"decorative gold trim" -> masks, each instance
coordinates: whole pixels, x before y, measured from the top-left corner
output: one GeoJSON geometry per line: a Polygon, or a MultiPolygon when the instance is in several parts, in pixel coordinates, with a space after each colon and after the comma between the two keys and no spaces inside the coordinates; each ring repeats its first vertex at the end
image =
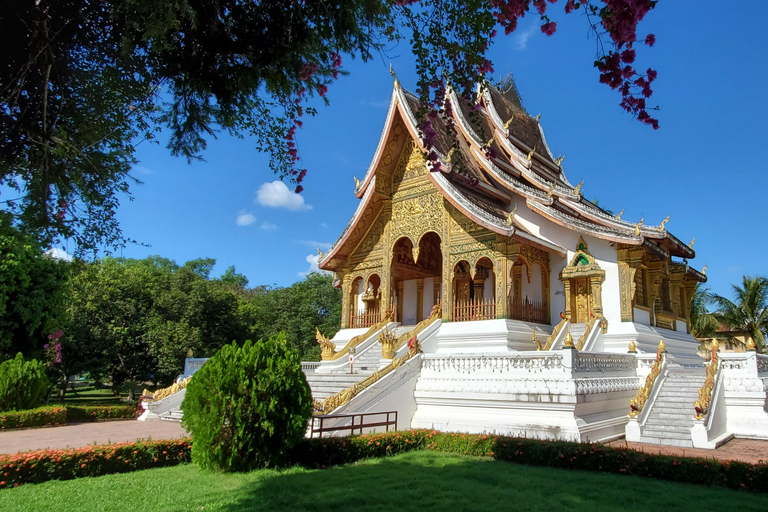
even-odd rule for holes
{"type": "Polygon", "coordinates": [[[718,367],[719,360],[718,353],[718,342],[715,338],[711,344],[711,352],[710,361],[706,371],[706,378],[704,384],[698,392],[699,399],[694,402],[695,415],[695,419],[700,420],[704,419],[708,414],[711,398],[715,383],[715,379],[718,367]]]}
{"type": "Polygon", "coordinates": [[[398,368],[417,354],[422,352],[421,346],[417,338],[413,344],[408,353],[400,358],[393,359],[388,365],[348,388],[327,398],[323,401],[314,401],[315,410],[324,414],[328,414],[339,407],[347,403],[362,391],[379,380],[384,376],[398,368]]]}
{"type": "Polygon", "coordinates": [[[331,342],[329,338],[325,336],[320,333],[319,329],[316,325],[316,342],[320,345],[321,349],[321,360],[329,360],[333,359],[334,354],[336,346],[335,344],[331,342]]]}
{"type": "MultiPolygon", "coordinates": [[[[580,338],[579,338],[578,342],[575,346],[576,350],[582,351],[587,339],[593,328],[595,323],[599,319],[596,317],[592,317],[587,323],[584,332],[580,338]]],[[[567,337],[571,333],[568,333],[567,337]]]]}
{"type": "Polygon", "coordinates": [[[377,331],[392,321],[393,313],[391,309],[386,311],[382,320],[369,328],[364,334],[353,337],[341,350],[330,355],[327,359],[323,356],[322,360],[336,360],[349,353],[349,350],[366,340],[377,331]]]}
{"type": "Polygon", "coordinates": [[[536,344],[537,348],[537,351],[542,351],[543,347],[541,343],[538,339],[535,331],[532,327],[532,341],[536,344]]]}
{"type": "MultiPolygon", "coordinates": [[[[640,387],[636,396],[629,401],[630,409],[629,416],[634,419],[642,410],[644,405],[649,397],[655,382],[660,373],[666,351],[664,341],[660,340],[657,351],[656,359],[652,366],[651,371],[646,378],[644,386],[640,387]]],[[[634,342],[630,342],[630,348],[633,348],[634,342]]]]}
{"type": "Polygon", "coordinates": [[[554,329],[552,333],[547,339],[546,345],[544,346],[543,350],[547,351],[550,350],[553,344],[558,336],[560,332],[567,323],[568,322],[567,318],[563,317],[558,325],[554,329]]]}
{"type": "Polygon", "coordinates": [[[186,388],[192,377],[191,374],[190,376],[167,387],[155,391],[154,393],[144,389],[141,395],[153,401],[159,401],[180,391],[186,388]]]}
{"type": "Polygon", "coordinates": [[[574,345],[574,341],[570,331],[567,330],[566,333],[564,343],[564,347],[567,348],[575,349],[579,350],[574,345]]]}

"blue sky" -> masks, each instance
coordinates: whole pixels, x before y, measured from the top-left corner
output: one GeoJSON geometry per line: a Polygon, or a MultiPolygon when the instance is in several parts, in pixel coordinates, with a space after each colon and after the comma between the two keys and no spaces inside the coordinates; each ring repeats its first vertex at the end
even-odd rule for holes
{"type": "MultiPolygon", "coordinates": [[[[768,4],[755,1],[748,12],[713,1],[682,2],[662,1],[641,24],[639,36],[654,32],[657,42],[653,48],[642,46],[638,52],[638,69],[653,68],[659,72],[650,103],[659,105],[660,130],[655,131],[622,113],[618,93],[599,83],[594,67],[595,42],[582,15],[558,16],[558,32],[550,38],[541,33],[535,16],[525,18],[515,34],[497,38],[491,52],[496,79],[513,72],[528,112],[538,114],[553,154],[565,154],[564,169],[572,184],[584,180],[583,194],[617,213],[624,208],[624,219],[657,224],[669,214],[668,229],[686,243],[696,236],[694,267],[708,266],[709,286],[717,293],[730,295],[729,283],[740,281],[742,274],[768,275],[764,203],[768,180],[765,161],[768,111],[766,59],[768,4]]],[[[373,155],[384,121],[393,83],[388,71],[390,60],[405,88],[415,89],[413,61],[407,44],[402,44],[367,64],[344,57],[344,68],[351,72],[329,88],[330,107],[318,105],[319,115],[308,119],[297,135],[302,164],[309,169],[301,198],[292,197],[291,209],[258,203],[258,190],[267,184],[265,197],[281,197],[265,156],[255,151],[253,140],[224,137],[210,142],[201,164],[171,157],[162,145],[141,144],[134,173],[144,184],[133,188],[134,201],[123,200],[118,214],[125,235],[149,246],[130,245],[117,254],[138,259],[155,253],[181,262],[198,257],[217,258],[216,275],[232,264],[249,278],[251,285],[290,285],[308,271],[317,246],[325,250],[339,235],[356,207],[353,175],[362,178],[373,155]]]]}

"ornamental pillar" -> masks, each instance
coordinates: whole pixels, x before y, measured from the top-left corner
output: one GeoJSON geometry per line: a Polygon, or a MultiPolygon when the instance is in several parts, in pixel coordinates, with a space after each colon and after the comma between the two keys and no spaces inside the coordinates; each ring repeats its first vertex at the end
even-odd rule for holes
{"type": "Polygon", "coordinates": [[[571,284],[570,280],[563,280],[564,287],[565,305],[565,309],[564,313],[566,318],[570,321],[571,317],[571,307],[572,309],[571,300],[571,284]]]}
{"type": "Polygon", "coordinates": [[[351,306],[350,303],[350,278],[349,274],[345,274],[342,279],[342,303],[341,326],[340,328],[343,329],[349,328],[349,324],[350,320],[349,315],[351,306]]]}
{"type": "Polygon", "coordinates": [[[421,321],[423,317],[424,280],[422,277],[417,280],[417,296],[416,300],[417,304],[416,319],[417,323],[421,321]]]}
{"type": "Polygon", "coordinates": [[[596,319],[603,316],[603,313],[601,291],[602,276],[592,276],[590,280],[591,291],[592,299],[592,309],[596,319]]]}

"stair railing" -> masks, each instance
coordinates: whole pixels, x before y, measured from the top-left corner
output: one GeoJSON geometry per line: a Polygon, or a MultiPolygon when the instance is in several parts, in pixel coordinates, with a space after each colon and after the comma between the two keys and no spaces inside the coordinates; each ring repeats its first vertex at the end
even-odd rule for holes
{"type": "Polygon", "coordinates": [[[639,388],[636,396],[629,401],[630,408],[629,417],[634,418],[643,411],[645,405],[652,393],[658,378],[664,368],[666,360],[666,348],[663,340],[660,340],[656,354],[656,358],[646,379],[644,385],[639,388]]]}
{"type": "Polygon", "coordinates": [[[371,337],[375,333],[391,322],[393,318],[393,313],[391,309],[384,313],[381,321],[371,326],[364,334],[353,337],[341,350],[335,352],[335,345],[328,338],[324,336],[317,329],[316,334],[316,339],[321,348],[321,358],[323,361],[330,360],[336,360],[348,354],[350,350],[371,337]]]}
{"type": "Polygon", "coordinates": [[[144,389],[141,396],[146,400],[151,401],[158,401],[168,397],[186,388],[192,377],[191,375],[165,388],[160,389],[153,392],[144,389]]]}
{"type": "Polygon", "coordinates": [[[583,333],[576,344],[576,348],[579,352],[583,350],[586,342],[590,336],[596,323],[598,319],[597,317],[593,317],[586,323],[585,329],[583,333]]]}
{"type": "Polygon", "coordinates": [[[551,335],[547,339],[546,343],[542,350],[547,351],[552,349],[552,347],[559,337],[564,328],[568,323],[567,317],[563,317],[558,325],[554,329],[551,335]]]}
{"type": "Polygon", "coordinates": [[[705,382],[698,392],[698,400],[694,401],[695,419],[700,420],[706,418],[710,408],[710,404],[713,390],[715,386],[720,363],[720,359],[718,356],[718,342],[715,338],[712,343],[711,350],[710,361],[707,367],[705,382]]]}
{"type": "Polygon", "coordinates": [[[314,401],[314,410],[321,414],[328,414],[345,404],[350,402],[354,397],[389,373],[395,370],[417,355],[422,353],[421,345],[416,337],[411,344],[409,342],[409,351],[403,356],[399,358],[394,358],[389,364],[357,383],[329,397],[322,401],[314,401]]]}

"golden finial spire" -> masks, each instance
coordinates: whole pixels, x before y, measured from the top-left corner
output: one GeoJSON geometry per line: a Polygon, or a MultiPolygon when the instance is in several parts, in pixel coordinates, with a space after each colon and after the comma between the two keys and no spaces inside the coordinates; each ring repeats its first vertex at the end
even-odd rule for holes
{"type": "Polygon", "coordinates": [[[534,154],[535,154],[536,148],[534,147],[528,154],[526,158],[529,162],[531,161],[534,154]]]}
{"type": "Polygon", "coordinates": [[[320,258],[322,258],[323,254],[319,247],[319,244],[317,247],[317,251],[320,258]]]}
{"type": "Polygon", "coordinates": [[[584,181],[582,179],[574,189],[574,193],[577,195],[581,195],[581,191],[580,193],[581,188],[583,185],[584,181]]]}
{"type": "Polygon", "coordinates": [[[756,351],[756,346],[754,340],[751,335],[749,336],[746,341],[746,350],[751,351],[756,351]]]}
{"type": "Polygon", "coordinates": [[[660,340],[658,346],[658,352],[666,352],[666,348],[665,344],[663,340],[660,340]]]}
{"type": "Polygon", "coordinates": [[[541,114],[540,113],[536,116],[535,121],[538,122],[539,122],[541,117],[541,114]]]}
{"type": "Polygon", "coordinates": [[[631,353],[635,353],[636,351],[636,343],[633,339],[629,344],[629,348],[628,352],[631,353]]]}
{"type": "Polygon", "coordinates": [[[708,264],[705,264],[705,265],[702,269],[701,273],[706,276],[706,272],[708,267],[708,264]]]}
{"type": "Polygon", "coordinates": [[[624,212],[624,209],[622,209],[616,217],[617,220],[621,220],[621,218],[624,212]]]}
{"type": "Polygon", "coordinates": [[[513,225],[513,221],[516,214],[517,209],[517,205],[516,204],[514,208],[507,217],[505,223],[510,226],[513,225]]]}
{"type": "Polygon", "coordinates": [[[692,249],[696,239],[695,236],[694,236],[690,243],[689,242],[688,247],[692,249]]]}
{"type": "Polygon", "coordinates": [[[400,86],[400,83],[393,68],[392,64],[390,61],[389,67],[389,71],[390,73],[394,78],[395,85],[398,87],[400,86]]]}
{"type": "Polygon", "coordinates": [[[510,125],[513,121],[515,117],[514,113],[508,120],[504,123],[503,128],[507,132],[510,125]]]}
{"type": "Polygon", "coordinates": [[[665,226],[668,221],[669,221],[670,217],[669,213],[666,218],[661,221],[660,226],[660,230],[665,230],[665,226]]]}
{"type": "Polygon", "coordinates": [[[353,176],[353,177],[355,184],[355,190],[357,190],[358,189],[360,185],[360,181],[355,177],[357,176],[353,176]]]}
{"type": "Polygon", "coordinates": [[[557,158],[556,163],[556,165],[559,166],[561,166],[563,159],[564,161],[565,155],[561,155],[557,158]]]}

